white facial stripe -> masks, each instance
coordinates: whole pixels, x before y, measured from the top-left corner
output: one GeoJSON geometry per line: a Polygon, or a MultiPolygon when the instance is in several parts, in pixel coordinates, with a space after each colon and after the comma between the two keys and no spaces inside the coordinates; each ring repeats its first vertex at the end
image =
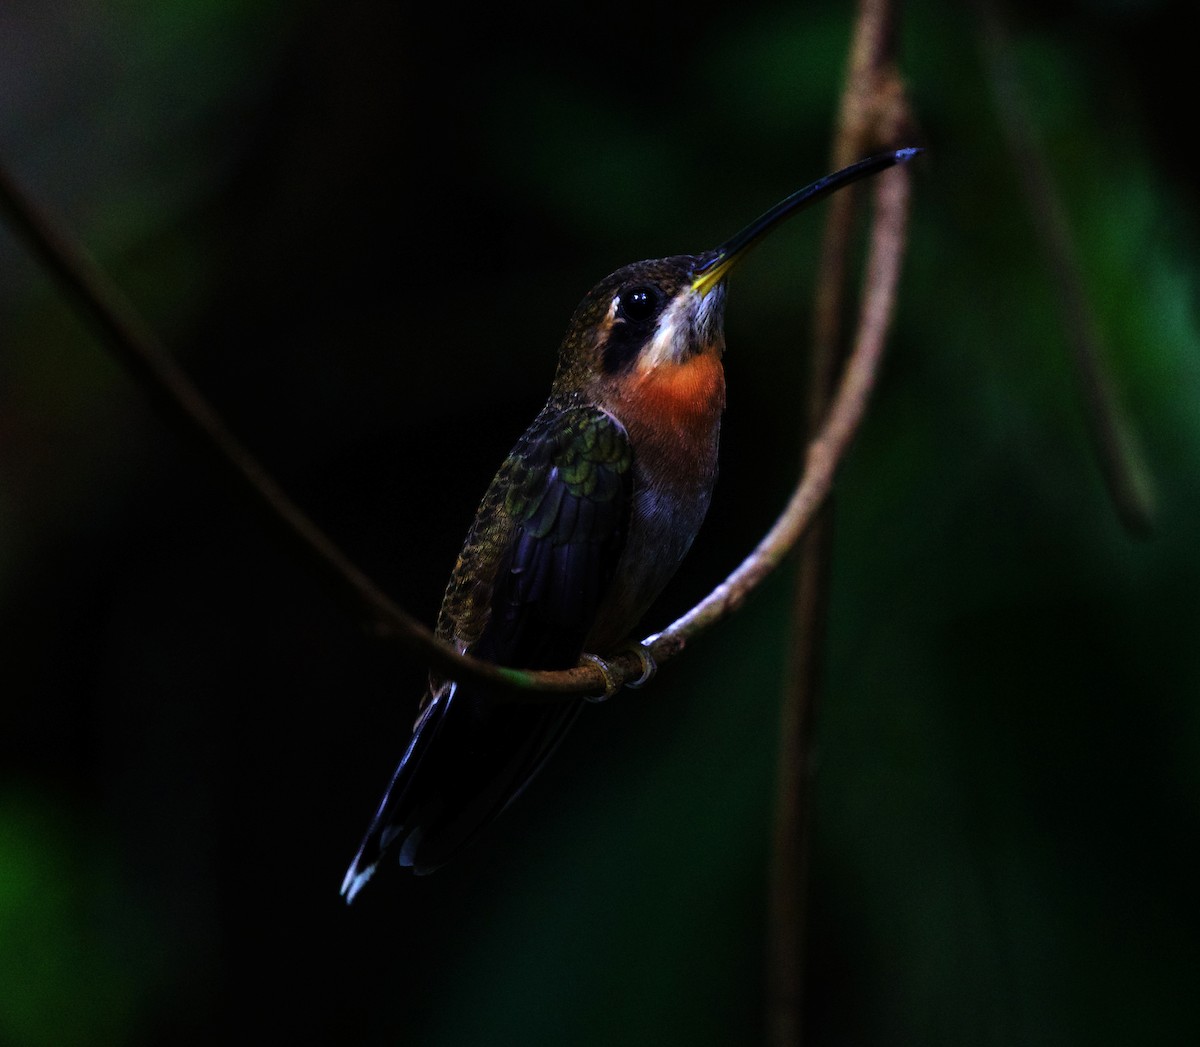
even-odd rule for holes
{"type": "Polygon", "coordinates": [[[723,283],[700,296],[693,293],[679,294],[660,317],[652,341],[638,359],[638,369],[644,373],[662,364],[682,362],[690,350],[689,337],[698,338],[702,344],[717,339],[723,341],[720,336],[726,291],[723,283]]]}
{"type": "Polygon", "coordinates": [[[687,338],[690,327],[689,316],[695,305],[693,297],[688,294],[677,295],[659,318],[654,335],[648,347],[641,355],[638,362],[639,370],[648,371],[660,365],[682,359],[687,350],[687,338]]]}

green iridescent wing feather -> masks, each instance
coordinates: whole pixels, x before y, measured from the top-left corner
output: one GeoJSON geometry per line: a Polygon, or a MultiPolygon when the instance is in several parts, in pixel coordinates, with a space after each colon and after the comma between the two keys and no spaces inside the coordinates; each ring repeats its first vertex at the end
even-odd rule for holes
{"type": "Polygon", "coordinates": [[[614,570],[623,542],[628,519],[632,459],[626,432],[611,416],[595,408],[547,406],[510,454],[486,494],[447,591],[438,632],[470,648],[480,657],[519,667],[560,667],[574,664],[614,570]]]}

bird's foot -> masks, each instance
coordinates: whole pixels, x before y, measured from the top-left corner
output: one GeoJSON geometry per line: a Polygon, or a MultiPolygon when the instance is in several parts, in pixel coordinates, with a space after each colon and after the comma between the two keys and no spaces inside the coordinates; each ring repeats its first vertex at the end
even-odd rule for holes
{"type": "Polygon", "coordinates": [[[621,651],[630,650],[637,657],[642,670],[641,675],[635,680],[627,681],[626,686],[632,689],[641,688],[652,680],[657,672],[657,664],[648,645],[642,642],[630,640],[622,646],[621,651]]]}
{"type": "MultiPolygon", "coordinates": [[[[652,679],[657,670],[657,665],[648,647],[638,641],[628,641],[619,648],[617,653],[623,653],[628,650],[635,654],[642,668],[642,673],[637,679],[628,681],[623,685],[634,689],[642,687],[652,679]]],[[[622,684],[620,678],[608,661],[594,654],[584,653],[581,657],[581,663],[596,665],[605,680],[605,691],[603,695],[587,696],[587,700],[593,702],[602,702],[607,700],[621,688],[622,684]]]]}
{"type": "Polygon", "coordinates": [[[580,664],[591,664],[598,668],[604,679],[605,689],[603,695],[584,695],[585,699],[590,702],[597,703],[606,701],[616,693],[622,685],[619,679],[608,662],[599,656],[584,652],[580,657],[580,664]]]}

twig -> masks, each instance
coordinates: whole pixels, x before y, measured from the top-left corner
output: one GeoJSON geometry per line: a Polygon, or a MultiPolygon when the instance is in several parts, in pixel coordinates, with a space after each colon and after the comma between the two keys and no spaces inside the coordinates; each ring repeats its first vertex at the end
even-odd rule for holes
{"type": "Polygon", "coordinates": [[[808,447],[804,471],[785,510],[749,556],[717,588],[666,629],[646,640],[657,660],[668,658],[703,630],[724,619],[744,602],[745,598],[783,560],[804,533],[831,490],[833,478],[860,425],[881,363],[883,345],[903,249],[909,174],[904,168],[896,168],[877,177],[880,208],[876,221],[863,315],[856,344],[823,427],[808,447]]]}
{"type": "Polygon", "coordinates": [[[991,0],[976,0],[981,44],[996,105],[1043,250],[1058,290],[1064,327],[1082,396],[1086,424],[1106,487],[1121,522],[1130,533],[1143,537],[1152,530],[1154,511],[1151,478],[1105,362],[1107,355],[1102,331],[1084,284],[1069,223],[1032,124],[1011,54],[1011,46],[996,6],[991,0]]]}
{"type": "MultiPolygon", "coordinates": [[[[795,1047],[803,1041],[804,956],[811,813],[812,754],[826,630],[834,503],[827,501],[803,541],[794,594],[788,671],[782,704],[769,899],[766,1005],[769,1043],[776,1047],[795,1047]]],[[[867,0],[859,4],[833,152],[833,165],[893,140],[909,119],[902,85],[894,66],[895,7],[886,0],[867,0]]],[[[828,410],[843,352],[843,317],[856,199],[844,192],[830,206],[823,238],[815,305],[808,408],[809,432],[814,431],[828,410]]],[[[903,249],[907,210],[907,174],[877,185],[877,206],[865,299],[857,338],[881,352],[889,323],[903,249]]]]}
{"type": "Polygon", "coordinates": [[[299,540],[334,581],[373,616],[379,628],[447,673],[511,685],[513,672],[458,655],[434,637],[432,632],[393,603],[286,494],[270,474],[237,439],[162,346],[127,299],[75,242],[22,192],[4,166],[0,164],[0,207],[46,269],[56,278],[127,369],[155,396],[171,418],[234,473],[290,536],[299,540]]]}
{"type": "MultiPolygon", "coordinates": [[[[114,353],[159,399],[165,409],[238,476],[284,530],[302,543],[343,591],[375,618],[380,630],[447,675],[490,683],[509,690],[516,700],[554,700],[562,694],[602,694],[609,685],[635,679],[645,669],[633,652],[616,653],[609,661],[610,679],[592,665],[559,671],[525,671],[496,666],[455,652],[389,599],[284,493],[277,483],[232,434],[150,332],[124,297],[57,226],[31,203],[0,164],[0,205],[34,252],[96,326],[114,353]]],[[[693,637],[729,615],[790,551],[830,490],[834,473],[861,420],[878,361],[878,348],[866,340],[857,349],[824,428],[809,449],[806,468],[785,511],[759,545],[725,581],[680,619],[644,642],[659,665],[678,654],[693,637]]],[[[880,177],[896,181],[891,173],[880,177]]]]}

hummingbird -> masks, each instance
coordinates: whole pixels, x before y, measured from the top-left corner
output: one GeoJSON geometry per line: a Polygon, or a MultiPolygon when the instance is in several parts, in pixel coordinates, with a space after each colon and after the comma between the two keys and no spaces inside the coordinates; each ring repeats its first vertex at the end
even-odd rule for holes
{"type": "MultiPolygon", "coordinates": [[[[902,149],[862,159],[788,196],[714,251],[635,262],[618,269],[595,285],[576,307],[562,342],[549,398],[488,486],[451,575],[439,614],[436,635],[459,652],[514,668],[563,669],[618,648],[677,570],[706,516],[717,473],[718,436],[725,400],[723,327],[728,273],[770,232],[803,206],[861,178],[909,160],[919,149],[902,149]]],[[[388,852],[418,875],[433,872],[462,850],[528,786],[588,701],[571,695],[550,703],[524,703],[477,684],[460,684],[433,671],[406,749],[342,884],[341,893],[351,903],[388,852]]],[[[642,647],[645,680],[655,667],[642,647]]]]}

